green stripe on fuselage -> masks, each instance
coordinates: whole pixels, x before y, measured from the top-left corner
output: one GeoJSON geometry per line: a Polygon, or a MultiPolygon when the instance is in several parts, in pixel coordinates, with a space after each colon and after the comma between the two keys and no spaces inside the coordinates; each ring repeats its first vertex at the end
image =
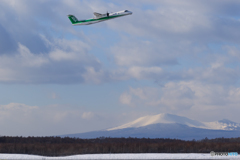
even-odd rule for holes
{"type": "Polygon", "coordinates": [[[119,17],[123,16],[125,15],[116,15],[116,16],[102,17],[104,18],[94,19],[82,20],[75,23],[73,24],[78,24],[88,22],[101,21],[107,20],[119,17]]]}

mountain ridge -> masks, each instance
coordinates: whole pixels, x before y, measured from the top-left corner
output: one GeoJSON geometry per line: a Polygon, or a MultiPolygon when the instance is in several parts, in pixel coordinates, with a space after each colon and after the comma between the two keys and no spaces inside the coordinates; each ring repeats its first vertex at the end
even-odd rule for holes
{"type": "Polygon", "coordinates": [[[151,116],[148,115],[148,116],[141,117],[133,121],[122,125],[117,127],[107,129],[108,131],[120,129],[129,128],[136,128],[145,126],[153,124],[163,123],[165,124],[176,123],[188,125],[190,127],[201,128],[205,129],[224,130],[233,130],[240,129],[240,124],[237,123],[226,119],[221,120],[212,122],[202,122],[195,120],[190,119],[185,117],[171,114],[165,113],[160,114],[151,116]]]}
{"type": "Polygon", "coordinates": [[[103,130],[83,133],[71,134],[60,136],[63,137],[88,138],[107,137],[121,138],[121,137],[152,138],[168,138],[175,139],[190,140],[194,139],[198,140],[206,138],[217,138],[222,137],[226,138],[239,137],[240,133],[240,124],[226,119],[221,120],[212,122],[202,122],[194,120],[181,116],[165,113],[151,116],[147,116],[141,117],[131,122],[116,127],[103,130]]]}

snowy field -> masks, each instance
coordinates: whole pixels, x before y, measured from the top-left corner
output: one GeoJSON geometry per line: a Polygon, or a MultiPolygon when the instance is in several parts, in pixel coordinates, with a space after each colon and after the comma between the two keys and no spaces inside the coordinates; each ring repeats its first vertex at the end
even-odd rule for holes
{"type": "Polygon", "coordinates": [[[49,157],[37,156],[29,155],[9,154],[0,154],[0,160],[21,159],[23,160],[28,159],[35,160],[33,159],[46,160],[44,159],[48,160],[52,159],[55,160],[60,159],[64,160],[63,159],[69,160],[67,159],[104,159],[240,159],[240,155],[236,156],[214,156],[212,157],[209,152],[209,154],[197,154],[191,153],[193,154],[101,154],[83,155],[79,155],[63,157],[49,157]]]}

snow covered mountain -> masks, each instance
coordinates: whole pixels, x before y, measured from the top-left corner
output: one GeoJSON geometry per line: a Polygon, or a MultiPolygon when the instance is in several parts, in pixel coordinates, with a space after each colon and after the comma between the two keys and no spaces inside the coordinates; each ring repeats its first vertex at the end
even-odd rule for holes
{"type": "Polygon", "coordinates": [[[157,114],[159,115],[141,117],[134,121],[114,128],[107,129],[108,131],[121,129],[128,128],[135,128],[142,127],[154,124],[162,123],[163,124],[167,124],[176,123],[186,125],[190,127],[201,128],[205,129],[222,130],[236,130],[240,129],[240,124],[238,123],[233,122],[229,120],[224,119],[219,121],[209,122],[201,122],[184,117],[170,114],[157,114]]]}
{"type": "Polygon", "coordinates": [[[188,118],[175,115],[169,114],[160,114],[152,116],[147,116],[139,118],[136,120],[132,122],[122,125],[118,127],[108,129],[108,131],[120,129],[129,128],[135,128],[142,127],[154,124],[161,123],[167,124],[174,123],[184,124],[190,126],[196,126],[200,127],[201,126],[206,126],[202,123],[194,120],[188,119],[188,118]]]}
{"type": "Polygon", "coordinates": [[[149,116],[145,116],[123,125],[105,130],[89,132],[84,133],[63,135],[62,137],[66,137],[66,136],[70,137],[85,138],[95,138],[104,136],[105,137],[131,137],[144,138],[142,137],[149,138],[174,138],[186,140],[198,139],[211,138],[226,137],[224,138],[239,137],[240,135],[240,124],[224,119],[219,121],[209,122],[201,122],[184,117],[170,114],[159,114],[157,115],[149,116]]]}

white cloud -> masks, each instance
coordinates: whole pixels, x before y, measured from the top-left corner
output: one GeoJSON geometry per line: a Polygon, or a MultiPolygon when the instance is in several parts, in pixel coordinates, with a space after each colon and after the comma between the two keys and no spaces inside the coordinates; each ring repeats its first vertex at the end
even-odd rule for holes
{"type": "Polygon", "coordinates": [[[130,88],[130,92],[142,99],[145,100],[143,99],[147,99],[145,91],[143,89],[139,88],[136,89],[130,88]]]}
{"type": "Polygon", "coordinates": [[[67,75],[72,78],[68,80],[76,83],[83,83],[86,74],[90,76],[93,74],[94,75],[102,74],[102,70],[101,72],[95,69],[101,67],[100,62],[96,58],[91,56],[87,53],[88,47],[81,42],[73,41],[62,40],[62,41],[55,43],[53,50],[48,53],[36,54],[32,53],[27,47],[19,43],[19,48],[17,53],[13,55],[0,55],[0,79],[2,82],[23,83],[71,83],[66,81],[67,75]],[[91,68],[95,70],[95,73],[85,68],[91,68]],[[72,43],[75,44],[77,45],[72,45],[72,43]],[[57,49],[60,47],[62,49],[57,49]]]}
{"type": "Polygon", "coordinates": [[[67,61],[65,60],[73,61],[78,59],[78,57],[77,53],[68,53],[61,50],[56,50],[52,52],[51,51],[50,55],[49,55],[52,60],[57,61],[65,61],[63,60],[67,61]]]}
{"type": "Polygon", "coordinates": [[[114,57],[116,64],[120,66],[125,66],[129,67],[134,66],[150,66],[171,65],[176,65],[177,63],[176,59],[173,55],[174,49],[173,50],[166,47],[164,42],[158,41],[151,42],[147,41],[140,41],[136,39],[130,39],[124,38],[121,43],[113,47],[112,47],[111,51],[114,57]]]}
{"type": "Polygon", "coordinates": [[[158,87],[154,88],[150,87],[140,88],[130,88],[129,91],[123,93],[120,97],[120,102],[125,105],[131,106],[142,107],[158,107],[160,111],[170,112],[175,113],[182,113],[188,111],[212,112],[213,111],[223,116],[226,113],[220,112],[227,107],[229,114],[233,110],[238,108],[238,105],[240,101],[240,88],[229,87],[225,87],[221,85],[215,84],[208,84],[195,81],[183,81],[181,82],[169,82],[163,88],[158,87]],[[123,101],[127,98],[124,97],[131,97],[131,101],[123,101]]]}
{"type": "Polygon", "coordinates": [[[147,106],[150,101],[154,100],[159,97],[158,93],[160,91],[155,88],[145,87],[147,88],[134,88],[130,87],[129,90],[129,91],[122,93],[119,99],[122,104],[127,105],[133,107],[147,106]]]}
{"type": "MultiPolygon", "coordinates": [[[[11,0],[9,1],[4,1],[0,7],[0,18],[1,22],[0,29],[0,43],[4,38],[8,43],[6,48],[11,48],[11,54],[6,54],[9,52],[5,49],[0,49],[0,82],[13,83],[66,83],[84,83],[85,79],[83,75],[93,76],[88,72],[88,68],[92,68],[95,70],[95,74],[100,74],[97,69],[101,69],[101,63],[94,55],[88,54],[91,49],[91,39],[85,35],[82,31],[76,31],[67,18],[66,13],[74,12],[83,15],[87,16],[87,10],[89,11],[90,6],[88,1],[81,2],[73,0],[71,1],[66,1],[62,0],[57,3],[52,1],[39,1],[39,2],[24,0],[20,2],[15,0],[11,0]],[[76,5],[83,7],[80,11],[76,5]],[[45,11],[42,10],[43,7],[45,11]]],[[[95,5],[99,4],[99,2],[95,1],[95,5]]],[[[93,79],[90,83],[96,83],[93,79]]]]}
{"type": "Polygon", "coordinates": [[[96,113],[86,110],[82,107],[76,107],[63,105],[59,105],[41,106],[43,107],[36,106],[32,106],[24,104],[18,103],[12,103],[5,105],[0,105],[0,127],[1,129],[0,134],[10,136],[39,136],[48,135],[48,136],[65,134],[86,132],[91,130],[98,129],[102,129],[100,124],[105,124],[101,126],[106,127],[108,126],[113,124],[112,123],[116,121],[114,118],[111,123],[107,121],[106,115],[101,115],[101,113],[96,113]],[[86,123],[88,124],[86,127],[86,123]]]}
{"type": "Polygon", "coordinates": [[[58,93],[53,92],[49,94],[48,98],[53,99],[58,99],[60,97],[56,94],[58,93]]]}
{"type": "MultiPolygon", "coordinates": [[[[45,64],[49,63],[49,60],[41,54],[39,55],[35,55],[31,53],[29,49],[25,46],[19,43],[18,53],[20,53],[15,56],[15,57],[20,64],[25,67],[39,67],[45,64]]],[[[8,57],[9,59],[12,57],[8,57]]],[[[17,63],[16,61],[15,63],[17,63]]]]}
{"type": "Polygon", "coordinates": [[[166,84],[164,88],[163,89],[163,94],[159,100],[155,102],[152,103],[159,106],[163,106],[167,107],[172,110],[183,110],[190,109],[193,105],[193,99],[195,95],[194,91],[186,85],[178,84],[176,84],[171,82],[167,84],[166,84]]]}
{"type": "Polygon", "coordinates": [[[159,67],[132,67],[127,71],[127,75],[130,77],[138,79],[146,79],[151,78],[155,76],[161,75],[162,73],[162,69],[159,67]]]}
{"type": "Polygon", "coordinates": [[[90,119],[95,115],[91,112],[85,112],[82,114],[82,118],[85,119],[90,119]]]}
{"type": "MultiPolygon", "coordinates": [[[[240,60],[240,50],[238,45],[230,46],[232,45],[226,45],[222,47],[224,51],[225,50],[226,51],[228,55],[227,55],[229,59],[232,59],[232,61],[235,61],[239,62],[240,60]]],[[[230,62],[232,63],[234,62],[230,62]]]]}
{"type": "Polygon", "coordinates": [[[3,125],[9,125],[9,122],[15,121],[20,122],[27,122],[29,116],[31,116],[31,114],[35,112],[40,108],[36,106],[29,106],[24,104],[16,103],[9,103],[11,104],[4,105],[0,105],[0,120],[1,120],[0,124],[3,125]]]}
{"type": "Polygon", "coordinates": [[[30,106],[23,104],[15,103],[11,103],[7,105],[0,105],[0,108],[3,110],[21,110],[26,111],[34,109],[38,109],[38,107],[36,106],[30,106]]]}
{"type": "Polygon", "coordinates": [[[201,31],[206,30],[212,29],[212,22],[210,18],[209,19],[209,14],[211,11],[204,3],[200,3],[195,1],[180,1],[182,2],[176,1],[169,2],[163,1],[159,1],[152,4],[148,1],[142,1],[142,3],[134,4],[133,15],[127,19],[121,21],[121,23],[113,22],[108,22],[109,26],[113,29],[124,30],[130,33],[143,36],[157,36],[161,37],[161,33],[165,36],[168,34],[188,34],[196,31],[196,29],[201,31]],[[140,4],[141,8],[144,8],[144,3],[151,6],[153,8],[147,10],[143,12],[138,5],[140,4]],[[135,23],[129,23],[133,21],[135,23]]]}
{"type": "Polygon", "coordinates": [[[127,93],[123,93],[120,97],[119,99],[121,103],[127,105],[131,106],[132,95],[131,97],[131,95],[127,93]]]}
{"type": "Polygon", "coordinates": [[[100,83],[108,81],[106,77],[108,77],[108,75],[103,71],[105,70],[100,69],[96,69],[92,67],[88,67],[84,68],[86,69],[86,74],[85,72],[82,76],[87,84],[88,83],[100,84],[100,83]]]}

